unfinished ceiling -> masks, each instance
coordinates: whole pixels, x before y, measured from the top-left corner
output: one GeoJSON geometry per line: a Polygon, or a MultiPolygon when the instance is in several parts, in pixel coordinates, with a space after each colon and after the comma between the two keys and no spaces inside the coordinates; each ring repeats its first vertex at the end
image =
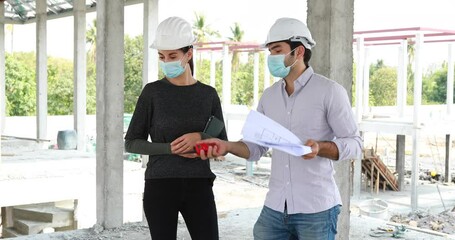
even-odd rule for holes
{"type": "MultiPolygon", "coordinates": [[[[36,18],[36,0],[5,0],[5,18],[11,22],[21,23],[25,23],[36,18]]],[[[56,16],[68,12],[72,12],[73,8],[73,0],[47,0],[47,12],[48,16],[56,16]]],[[[86,4],[87,8],[92,8],[96,7],[96,0],[86,0],[86,4]]]]}

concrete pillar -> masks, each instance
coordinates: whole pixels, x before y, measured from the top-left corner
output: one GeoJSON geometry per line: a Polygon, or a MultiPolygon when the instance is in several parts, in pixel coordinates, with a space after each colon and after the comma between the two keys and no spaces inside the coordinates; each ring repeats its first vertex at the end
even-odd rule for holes
{"type": "MultiPolygon", "coordinates": [[[[5,26],[4,22],[5,10],[5,5],[3,1],[0,1],[0,134],[3,134],[5,126],[6,110],[6,88],[5,81],[6,83],[5,72],[5,54],[6,56],[5,47],[5,26]]],[[[0,163],[1,161],[1,156],[0,158],[0,163]]],[[[0,142],[1,144],[1,140],[0,138],[0,142]]]]}
{"type": "Polygon", "coordinates": [[[364,38],[362,37],[358,37],[356,43],[357,51],[356,82],[356,102],[355,106],[356,112],[356,118],[358,123],[362,122],[363,111],[362,106],[363,108],[363,87],[364,65],[364,38]]]}
{"type": "Polygon", "coordinates": [[[229,57],[229,45],[224,43],[223,48],[223,59],[222,80],[222,91],[223,91],[222,95],[223,101],[222,100],[223,109],[227,110],[227,106],[231,105],[231,61],[229,57]]]}
{"type": "Polygon", "coordinates": [[[449,43],[448,48],[448,65],[447,86],[447,97],[446,101],[447,107],[447,116],[451,116],[453,114],[453,110],[454,82],[454,55],[453,48],[454,44],[453,43],[449,43]]]}
{"type": "Polygon", "coordinates": [[[407,50],[407,40],[402,40],[401,43],[399,50],[398,66],[397,87],[397,105],[398,117],[404,117],[405,108],[407,104],[407,65],[408,61],[407,50]]]}
{"type": "Polygon", "coordinates": [[[215,52],[213,51],[211,51],[210,56],[211,54],[210,67],[210,86],[216,88],[216,67],[215,52]]]}
{"type": "MultiPolygon", "coordinates": [[[[0,1],[0,135],[3,134],[5,126],[6,112],[6,88],[5,81],[6,83],[5,72],[5,32],[4,15],[4,11],[5,7],[3,1],[0,1]]],[[[0,167],[1,169],[2,158],[0,153],[0,167]]],[[[1,137],[0,139],[0,147],[1,145],[1,137]]],[[[0,152],[1,154],[1,146],[0,148],[0,152]]],[[[1,216],[1,211],[0,214],[1,216]]]]}
{"type": "Polygon", "coordinates": [[[405,140],[406,136],[404,135],[397,135],[396,138],[396,171],[398,174],[398,189],[403,192],[404,184],[405,164],[405,140]]]}
{"type": "MultiPolygon", "coordinates": [[[[338,82],[345,87],[350,99],[352,99],[352,76],[353,51],[352,47],[353,37],[353,29],[354,15],[353,11],[354,5],[354,0],[308,0],[308,16],[307,20],[310,31],[317,44],[313,50],[312,58],[309,64],[314,67],[314,71],[338,82]]],[[[350,161],[340,161],[335,164],[336,173],[335,177],[342,197],[343,205],[342,211],[339,218],[337,239],[349,239],[350,179],[350,161]]]]}
{"type": "MultiPolygon", "coordinates": [[[[143,88],[147,83],[158,80],[158,54],[157,50],[149,47],[154,41],[156,34],[156,29],[158,25],[158,7],[159,0],[144,0],[144,8],[143,31],[143,37],[144,43],[143,50],[144,54],[143,63],[143,78],[142,82],[143,88]]],[[[148,155],[142,155],[142,167],[145,169],[148,162],[148,155]]]]}
{"type": "Polygon", "coordinates": [[[364,54],[363,81],[363,105],[362,107],[363,111],[362,111],[364,116],[367,112],[368,114],[370,113],[369,106],[369,66],[370,66],[369,61],[369,57],[368,59],[369,54],[369,50],[368,48],[364,48],[364,54]]]}
{"type": "Polygon", "coordinates": [[[266,57],[267,59],[267,54],[264,54],[265,58],[264,69],[264,90],[270,86],[270,72],[268,68],[267,60],[266,57]]]}
{"type": "Polygon", "coordinates": [[[420,111],[422,95],[422,66],[421,55],[423,44],[423,33],[417,33],[415,41],[416,46],[415,51],[415,63],[414,86],[414,100],[413,125],[414,129],[413,140],[412,168],[411,183],[411,207],[414,212],[418,209],[418,192],[417,185],[419,173],[419,141],[421,120],[420,119],[420,111]]]}
{"type": "Polygon", "coordinates": [[[76,0],[73,2],[74,22],[74,87],[74,128],[77,133],[77,149],[81,151],[86,151],[86,135],[85,131],[86,109],[86,74],[86,23],[86,11],[85,0],[76,0]]]}
{"type": "Polygon", "coordinates": [[[197,62],[199,61],[201,64],[202,62],[202,58],[200,62],[197,58],[196,60],[197,53],[198,51],[197,52],[197,47],[195,46],[193,46],[193,61],[194,65],[193,72],[193,76],[196,80],[197,78],[197,62]]]}
{"type": "Polygon", "coordinates": [[[96,173],[97,223],[106,228],[120,227],[123,223],[123,121],[124,99],[124,1],[97,0],[97,24],[96,81],[97,101],[96,114],[97,126],[96,173]]]}
{"type": "Polygon", "coordinates": [[[47,139],[47,114],[48,110],[47,101],[47,37],[47,0],[37,0],[36,3],[36,95],[37,101],[36,105],[37,109],[36,113],[37,115],[37,139],[47,139]]]}
{"type": "Polygon", "coordinates": [[[259,52],[254,52],[254,62],[253,71],[254,83],[253,92],[253,107],[256,108],[258,104],[259,100],[259,52]]]}
{"type": "Polygon", "coordinates": [[[158,24],[158,0],[144,0],[144,18],[143,27],[144,49],[143,72],[143,86],[150,82],[158,80],[158,55],[157,50],[150,47],[154,40],[156,35],[156,31],[158,24]]]}
{"type": "Polygon", "coordinates": [[[451,181],[450,164],[450,160],[451,144],[452,146],[451,140],[451,136],[450,134],[446,134],[445,151],[445,181],[446,183],[450,183],[451,181]]]}

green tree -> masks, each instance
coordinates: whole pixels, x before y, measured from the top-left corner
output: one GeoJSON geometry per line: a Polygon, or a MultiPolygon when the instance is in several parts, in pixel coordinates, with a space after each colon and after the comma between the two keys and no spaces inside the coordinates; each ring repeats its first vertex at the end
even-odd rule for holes
{"type": "Polygon", "coordinates": [[[73,104],[74,94],[73,69],[73,62],[65,59],[49,57],[48,60],[48,67],[47,71],[48,75],[48,115],[69,115],[73,114],[73,110],[74,102],[73,104]]]}
{"type": "Polygon", "coordinates": [[[212,37],[220,37],[220,33],[218,31],[214,30],[207,24],[206,23],[206,18],[203,14],[199,13],[199,14],[195,12],[195,19],[193,23],[193,33],[195,36],[197,41],[200,42],[206,42],[210,41],[212,37]]]}
{"type": "Polygon", "coordinates": [[[6,96],[7,100],[6,105],[6,116],[26,116],[35,115],[36,111],[36,90],[35,71],[26,63],[20,60],[24,59],[23,55],[31,55],[28,53],[25,54],[21,53],[16,53],[12,54],[6,54],[5,65],[6,96]]]}
{"type": "Polygon", "coordinates": [[[124,87],[125,85],[124,93],[125,91],[124,110],[125,113],[133,113],[135,108],[136,103],[142,89],[142,77],[143,55],[143,39],[142,35],[134,37],[130,37],[126,34],[125,39],[125,80],[124,87]]]}
{"type": "Polygon", "coordinates": [[[88,30],[86,32],[86,43],[89,44],[88,57],[94,59],[96,59],[96,34],[97,30],[96,25],[97,22],[95,18],[92,22],[92,24],[88,26],[88,30]]]}
{"type": "Polygon", "coordinates": [[[373,106],[391,106],[396,104],[397,73],[395,68],[384,66],[382,61],[377,61],[376,65],[369,67],[372,72],[370,79],[370,101],[373,106]]]}
{"type": "MultiPolygon", "coordinates": [[[[425,103],[438,104],[445,104],[447,96],[447,79],[448,67],[447,62],[444,62],[441,67],[431,72],[424,77],[424,89],[423,94],[426,98],[427,102],[425,103]],[[425,87],[427,85],[429,86],[425,87]]],[[[454,90],[455,92],[455,85],[454,90]]]]}
{"type": "MultiPolygon", "coordinates": [[[[241,42],[243,38],[244,34],[244,32],[245,31],[241,30],[239,23],[235,22],[233,26],[229,29],[231,29],[232,37],[227,38],[231,41],[236,42],[241,42]]],[[[237,71],[239,62],[238,52],[234,50],[233,52],[232,61],[232,71],[237,71]]]]}

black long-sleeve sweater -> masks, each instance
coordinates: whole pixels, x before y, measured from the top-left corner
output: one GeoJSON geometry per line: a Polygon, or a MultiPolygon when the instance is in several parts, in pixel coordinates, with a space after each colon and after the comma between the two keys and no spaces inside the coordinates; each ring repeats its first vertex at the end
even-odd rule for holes
{"type": "MultiPolygon", "coordinates": [[[[214,178],[215,176],[210,169],[209,161],[205,161],[198,158],[187,158],[176,155],[170,153],[170,142],[187,133],[196,132],[202,132],[209,117],[213,115],[223,121],[223,118],[220,100],[216,91],[213,87],[197,82],[194,84],[186,86],[178,86],[171,84],[167,79],[163,79],[147,84],[144,88],[139,98],[125,138],[125,143],[126,151],[134,153],[149,154],[149,160],[145,175],[145,179],[170,178],[214,178]],[[149,135],[152,142],[147,141],[149,135]]],[[[226,130],[223,129],[218,138],[227,140],[226,130]]]]}

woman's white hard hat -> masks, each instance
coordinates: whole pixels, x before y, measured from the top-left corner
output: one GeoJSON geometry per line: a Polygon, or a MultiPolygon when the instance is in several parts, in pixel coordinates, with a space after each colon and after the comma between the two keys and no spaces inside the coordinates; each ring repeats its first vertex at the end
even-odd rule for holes
{"type": "Polygon", "coordinates": [[[196,40],[193,34],[191,25],[185,20],[181,18],[177,17],[169,17],[160,23],[157,28],[156,32],[156,36],[153,42],[150,47],[159,50],[175,50],[184,47],[192,45],[196,40]]]}
{"type": "Polygon", "coordinates": [[[274,42],[285,41],[289,40],[293,42],[301,42],[308,50],[315,46],[316,42],[314,41],[308,28],[304,23],[296,19],[292,18],[278,18],[272,26],[269,31],[266,42],[261,46],[266,47],[270,43],[274,42]]]}

